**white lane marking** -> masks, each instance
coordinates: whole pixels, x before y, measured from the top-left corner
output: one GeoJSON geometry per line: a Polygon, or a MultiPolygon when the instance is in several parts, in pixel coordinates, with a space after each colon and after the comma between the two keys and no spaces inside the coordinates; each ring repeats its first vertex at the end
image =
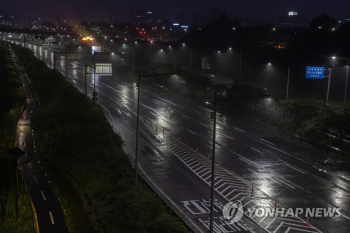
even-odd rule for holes
{"type": "Polygon", "coordinates": [[[198,111],[194,110],[193,111],[199,114],[203,115],[204,114],[198,111]]]}
{"type": "Polygon", "coordinates": [[[249,148],[259,153],[264,154],[264,153],[252,147],[249,148]]]}
{"type": "Polygon", "coordinates": [[[165,118],[167,122],[168,121],[169,121],[175,124],[178,124],[176,122],[167,118],[165,118]]]}
{"type": "Polygon", "coordinates": [[[222,134],[226,137],[231,139],[235,139],[225,134],[222,134]]]}
{"type": "Polygon", "coordinates": [[[189,117],[185,115],[181,115],[184,116],[182,117],[189,118],[189,117]]]}
{"type": "Polygon", "coordinates": [[[46,198],[43,192],[44,191],[40,191],[44,200],[45,202],[46,200],[46,198]]]}
{"type": "Polygon", "coordinates": [[[33,175],[34,179],[36,182],[37,184],[38,182],[38,181],[35,175],[33,175]]]}
{"type": "Polygon", "coordinates": [[[276,145],[275,144],[261,138],[259,139],[261,140],[272,145],[276,145]]]}
{"type": "Polygon", "coordinates": [[[239,157],[240,160],[245,162],[252,166],[256,166],[255,165],[244,159],[240,158],[239,157]]]}
{"type": "Polygon", "coordinates": [[[346,180],[349,181],[350,181],[350,179],[349,179],[346,177],[342,175],[341,177],[346,180]]]}
{"type": "Polygon", "coordinates": [[[296,230],[296,232],[300,231],[304,232],[308,232],[315,233],[315,231],[311,231],[300,229],[301,228],[288,227],[286,231],[285,232],[285,233],[289,233],[291,229],[292,230],[296,230]]]}
{"type": "Polygon", "coordinates": [[[274,179],[285,184],[290,187],[294,189],[296,188],[291,185],[275,177],[274,178],[274,179]]]}
{"type": "Polygon", "coordinates": [[[244,133],[245,131],[242,130],[238,128],[235,127],[233,128],[244,133]]]}
{"type": "Polygon", "coordinates": [[[350,217],[347,216],[343,214],[340,215],[348,219],[349,221],[350,219],[350,217]]]}
{"type": "Polygon", "coordinates": [[[199,123],[203,126],[208,128],[212,128],[208,126],[201,123],[199,123]]]}
{"type": "Polygon", "coordinates": [[[195,135],[197,134],[187,129],[187,131],[195,135]]]}
{"type": "Polygon", "coordinates": [[[50,210],[49,213],[51,219],[51,223],[54,225],[55,224],[52,213],[50,210]]]}
{"type": "Polygon", "coordinates": [[[306,173],[294,167],[287,164],[284,164],[287,166],[291,168],[304,174],[306,173]]]}

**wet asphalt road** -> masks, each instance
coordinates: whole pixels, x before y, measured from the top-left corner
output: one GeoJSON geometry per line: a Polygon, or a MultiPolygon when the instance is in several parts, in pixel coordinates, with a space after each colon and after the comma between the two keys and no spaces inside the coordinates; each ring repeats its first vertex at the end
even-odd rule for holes
{"type": "MultiPolygon", "coordinates": [[[[215,182],[217,203],[216,207],[215,232],[253,231],[259,232],[350,232],[350,180],[348,163],[338,167],[331,165],[327,167],[318,165],[328,161],[329,157],[321,152],[282,139],[274,135],[228,117],[218,118],[216,153],[216,163],[221,165],[221,170],[217,167],[217,178],[215,182]],[[263,207],[270,207],[299,208],[341,208],[339,217],[309,217],[310,226],[306,227],[306,216],[289,218],[251,216],[246,215],[241,222],[232,225],[224,224],[220,208],[229,200],[242,201],[244,208],[263,207]],[[253,195],[250,189],[254,186],[253,195]]],[[[185,98],[160,92],[157,88],[142,84],[141,89],[139,164],[144,177],[173,209],[184,218],[195,232],[205,232],[208,225],[209,213],[207,208],[210,197],[210,165],[207,161],[208,154],[211,154],[212,142],[212,122],[210,118],[211,106],[204,108],[193,103],[185,98]],[[189,149],[185,148],[188,141],[189,149]],[[199,155],[195,154],[198,147],[199,155]]],[[[126,143],[126,151],[134,156],[136,123],[137,90],[133,82],[122,74],[117,73],[112,77],[96,76],[96,88],[101,106],[106,109],[106,115],[109,121],[122,136],[126,143]]],[[[68,72],[69,79],[82,93],[84,88],[83,64],[78,61],[70,61],[68,67],[72,68],[68,72]]],[[[43,47],[29,44],[37,56],[49,64],[50,51],[43,47]]],[[[64,73],[65,63],[57,60],[56,67],[64,73]]],[[[93,90],[92,80],[89,81],[87,91],[90,97],[93,90]]]]}

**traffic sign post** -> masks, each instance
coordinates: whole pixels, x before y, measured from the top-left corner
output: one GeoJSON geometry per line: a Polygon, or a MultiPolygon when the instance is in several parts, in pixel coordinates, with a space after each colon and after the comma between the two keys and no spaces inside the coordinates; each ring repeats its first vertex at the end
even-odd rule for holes
{"type": "Polygon", "coordinates": [[[309,79],[323,79],[324,77],[324,67],[319,67],[307,66],[306,73],[306,78],[309,79]]]}
{"type": "Polygon", "coordinates": [[[330,89],[331,73],[331,68],[326,69],[328,72],[328,76],[325,76],[324,74],[325,68],[323,67],[321,67],[307,66],[306,71],[306,79],[321,79],[328,78],[327,86],[325,86],[325,90],[326,94],[324,99],[323,108],[323,117],[324,115],[325,106],[328,106],[329,94],[330,89]]]}

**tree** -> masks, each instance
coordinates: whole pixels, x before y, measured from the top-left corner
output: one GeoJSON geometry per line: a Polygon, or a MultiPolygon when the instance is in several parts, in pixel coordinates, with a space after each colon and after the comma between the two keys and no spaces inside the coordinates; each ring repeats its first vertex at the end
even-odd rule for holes
{"type": "Polygon", "coordinates": [[[285,105],[284,108],[286,115],[286,117],[290,117],[292,119],[292,123],[291,128],[293,133],[294,132],[295,133],[301,125],[301,124],[305,122],[310,121],[315,117],[317,116],[317,108],[314,106],[304,102],[303,100],[299,99],[291,99],[287,100],[280,101],[285,105]]]}
{"type": "Polygon", "coordinates": [[[310,30],[319,31],[318,29],[322,29],[326,30],[331,31],[333,27],[334,28],[337,27],[337,23],[335,19],[336,18],[332,18],[328,15],[323,12],[320,16],[315,17],[311,22],[309,28],[310,30]]]}
{"type": "Polygon", "coordinates": [[[350,132],[350,125],[349,121],[350,117],[350,113],[348,109],[344,109],[343,113],[338,113],[330,109],[327,109],[325,120],[326,128],[327,132],[334,136],[337,140],[338,137],[341,141],[345,139],[346,137],[350,132]]]}

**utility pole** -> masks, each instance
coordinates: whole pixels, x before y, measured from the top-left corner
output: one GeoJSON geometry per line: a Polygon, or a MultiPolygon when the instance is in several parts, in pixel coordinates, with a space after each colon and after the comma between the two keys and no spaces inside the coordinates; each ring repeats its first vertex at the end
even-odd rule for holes
{"type": "Polygon", "coordinates": [[[190,70],[192,70],[192,61],[193,53],[192,49],[193,51],[193,46],[191,46],[191,56],[190,60],[191,58],[190,63],[190,70]]]}
{"type": "Polygon", "coordinates": [[[239,82],[241,80],[241,76],[242,62],[242,50],[240,50],[240,61],[239,74],[239,82]]]}
{"type": "Polygon", "coordinates": [[[67,49],[66,47],[65,56],[65,70],[66,82],[68,82],[67,73],[67,56],[68,52],[67,54],[67,49]]]}
{"type": "Polygon", "coordinates": [[[347,90],[348,82],[349,68],[350,59],[348,59],[347,62],[348,62],[347,65],[347,69],[346,80],[345,87],[344,102],[344,109],[346,106],[347,90]]]}
{"type": "MultiPolygon", "coordinates": [[[[19,157],[25,154],[26,153],[17,147],[15,147],[7,151],[9,153],[14,157],[15,165],[15,192],[16,198],[15,196],[16,202],[16,219],[18,219],[18,157],[19,157]]],[[[14,130],[16,130],[15,127],[14,130]]]]}
{"type": "Polygon", "coordinates": [[[88,65],[84,64],[85,70],[84,74],[85,72],[85,89],[84,87],[85,93],[85,102],[87,99],[87,66],[88,65]]]}
{"type": "Polygon", "coordinates": [[[138,89],[138,94],[137,111],[137,119],[136,136],[136,143],[135,160],[135,166],[134,164],[135,170],[135,184],[137,184],[137,177],[138,157],[138,148],[139,128],[139,113],[140,97],[141,81],[140,83],[141,77],[141,70],[139,70],[139,76],[137,85],[138,89]]]}
{"type": "Polygon", "coordinates": [[[324,76],[324,78],[328,78],[328,85],[325,85],[325,90],[326,94],[324,96],[323,111],[322,115],[324,118],[325,110],[325,106],[328,106],[329,89],[330,84],[331,72],[331,67],[330,69],[328,65],[327,69],[329,73],[328,76],[324,76]]]}
{"type": "Polygon", "coordinates": [[[57,51],[54,51],[53,62],[54,66],[54,70],[56,70],[55,56],[56,52],[57,51]]]}
{"type": "Polygon", "coordinates": [[[327,91],[326,102],[326,106],[328,106],[329,92],[330,88],[331,74],[331,68],[329,68],[328,84],[327,91]]]}
{"type": "Polygon", "coordinates": [[[175,51],[173,51],[173,55],[174,63],[173,73],[175,74],[175,51]]]}
{"type": "Polygon", "coordinates": [[[290,66],[288,66],[288,71],[287,84],[286,99],[287,100],[288,100],[289,94],[289,87],[290,73],[290,66]]]}
{"type": "Polygon", "coordinates": [[[17,162],[17,158],[15,158],[15,176],[16,186],[15,190],[16,200],[16,221],[18,218],[18,169],[17,162]]]}
{"type": "Polygon", "coordinates": [[[1,130],[2,140],[4,140],[4,108],[6,105],[6,103],[2,101],[0,101],[1,113],[1,120],[0,118],[1,124],[1,130]]]}
{"type": "Polygon", "coordinates": [[[14,108],[16,108],[16,81],[13,81],[14,89],[14,108]]]}
{"type": "Polygon", "coordinates": [[[214,119],[213,130],[213,136],[212,155],[212,165],[211,184],[211,197],[210,216],[210,233],[213,233],[213,229],[214,207],[214,190],[215,172],[215,152],[216,134],[216,107],[217,91],[215,91],[214,102],[214,112],[212,112],[212,114],[211,118],[214,119]]]}
{"type": "Polygon", "coordinates": [[[95,82],[96,68],[95,53],[94,54],[94,77],[93,75],[94,79],[94,87],[93,91],[94,89],[93,93],[93,97],[94,101],[93,100],[94,105],[95,107],[95,105],[97,94],[95,90],[97,89],[95,88],[96,86],[95,82]]]}
{"type": "Polygon", "coordinates": [[[132,72],[134,76],[134,53],[135,41],[133,44],[132,51],[133,59],[132,68],[132,72]]]}

